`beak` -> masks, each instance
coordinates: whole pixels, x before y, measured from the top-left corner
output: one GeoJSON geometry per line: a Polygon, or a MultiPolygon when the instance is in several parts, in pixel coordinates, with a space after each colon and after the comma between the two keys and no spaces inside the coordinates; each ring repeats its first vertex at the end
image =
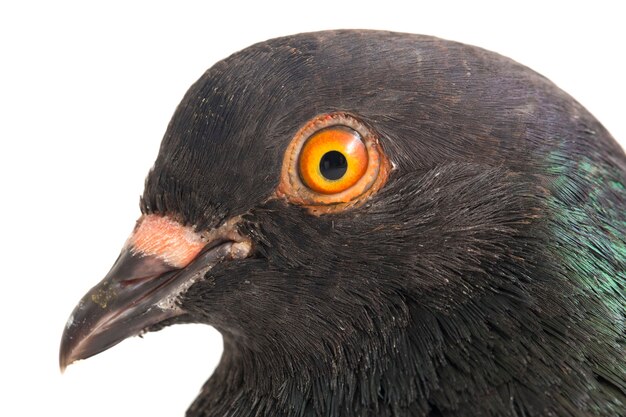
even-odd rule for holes
{"type": "MultiPolygon", "coordinates": [[[[161,322],[185,314],[177,304],[178,295],[207,273],[217,263],[227,258],[240,258],[246,256],[250,245],[219,237],[207,242],[187,265],[173,265],[163,253],[179,248],[180,244],[176,239],[168,239],[177,243],[173,249],[163,245],[163,236],[147,237],[141,236],[140,245],[132,244],[138,234],[146,234],[140,223],[106,277],[82,298],[70,316],[63,333],[60,349],[60,367],[62,371],[73,362],[93,356],[115,345],[128,337],[140,334],[147,329],[161,322]],[[157,253],[153,250],[146,250],[146,239],[160,242],[157,253]],[[136,246],[141,246],[144,250],[138,250],[136,246]]],[[[154,227],[145,227],[149,233],[154,233],[154,227]]],[[[188,235],[190,230],[183,230],[188,235]]],[[[172,232],[171,226],[168,232],[172,232]]]]}

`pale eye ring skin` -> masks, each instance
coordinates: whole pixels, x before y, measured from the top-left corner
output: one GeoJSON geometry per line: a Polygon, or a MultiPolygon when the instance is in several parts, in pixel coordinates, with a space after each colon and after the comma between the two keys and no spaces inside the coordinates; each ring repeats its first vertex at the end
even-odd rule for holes
{"type": "Polygon", "coordinates": [[[281,173],[281,179],[276,191],[277,196],[286,199],[289,203],[304,206],[313,214],[320,214],[339,211],[361,204],[384,185],[391,169],[391,165],[381,146],[375,133],[355,117],[342,112],[319,115],[312,119],[298,131],[285,151],[281,173]],[[340,171],[323,171],[328,164],[340,171]],[[338,154],[344,157],[345,161],[340,158],[338,154]]]}

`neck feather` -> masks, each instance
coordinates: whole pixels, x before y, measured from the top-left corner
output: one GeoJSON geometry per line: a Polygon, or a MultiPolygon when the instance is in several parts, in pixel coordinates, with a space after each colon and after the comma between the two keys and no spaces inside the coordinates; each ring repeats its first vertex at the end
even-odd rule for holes
{"type": "Polygon", "coordinates": [[[513,309],[506,295],[496,294],[447,312],[434,312],[413,304],[406,309],[406,317],[395,316],[386,322],[372,322],[367,330],[352,330],[339,342],[318,340],[307,349],[295,349],[291,340],[271,338],[255,345],[224,332],[224,354],[218,367],[188,411],[187,417],[314,417],[466,416],[567,415],[569,409],[592,410],[599,416],[607,416],[624,405],[608,397],[601,386],[607,381],[595,379],[594,363],[590,363],[582,352],[589,349],[615,362],[620,353],[589,341],[580,331],[590,327],[572,315],[555,309],[550,317],[540,317],[540,309],[522,302],[513,309]],[[569,333],[553,337],[554,328],[569,328],[569,333]],[[476,305],[491,306],[490,310],[480,309],[476,305]]]}

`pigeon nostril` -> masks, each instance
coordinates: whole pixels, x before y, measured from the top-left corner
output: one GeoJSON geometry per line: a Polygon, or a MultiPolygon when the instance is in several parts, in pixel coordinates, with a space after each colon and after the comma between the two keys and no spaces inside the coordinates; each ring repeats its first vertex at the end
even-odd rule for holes
{"type": "Polygon", "coordinates": [[[140,256],[154,256],[173,268],[182,268],[188,265],[202,251],[206,244],[202,235],[189,226],[184,225],[170,217],[155,214],[143,215],[128,241],[134,253],[140,256]]]}

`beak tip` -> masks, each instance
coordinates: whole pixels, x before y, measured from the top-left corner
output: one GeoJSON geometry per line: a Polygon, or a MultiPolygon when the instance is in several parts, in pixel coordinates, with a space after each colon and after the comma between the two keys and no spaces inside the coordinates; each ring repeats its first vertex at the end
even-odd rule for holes
{"type": "Polygon", "coordinates": [[[71,365],[77,361],[74,360],[70,361],[66,361],[60,360],[59,364],[59,368],[61,375],[65,374],[66,369],[71,365]]]}
{"type": "Polygon", "coordinates": [[[73,362],[74,362],[70,357],[70,353],[66,343],[65,344],[67,338],[63,337],[59,353],[59,366],[61,374],[63,374],[68,366],[73,362]]]}
{"type": "Polygon", "coordinates": [[[80,334],[73,327],[73,318],[74,314],[72,314],[65,327],[59,348],[59,368],[62,375],[69,366],[78,360],[83,359],[81,355],[79,347],[75,342],[81,340],[80,334]]]}

